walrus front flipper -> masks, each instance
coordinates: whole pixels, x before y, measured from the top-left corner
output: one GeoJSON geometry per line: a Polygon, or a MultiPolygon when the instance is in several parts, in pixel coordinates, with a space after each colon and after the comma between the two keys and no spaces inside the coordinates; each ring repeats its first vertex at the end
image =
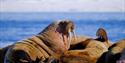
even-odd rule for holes
{"type": "Polygon", "coordinates": [[[51,56],[52,57],[49,57],[46,61],[46,63],[59,63],[59,59],[56,58],[51,56]]]}
{"type": "Polygon", "coordinates": [[[31,63],[28,61],[32,61],[31,60],[27,53],[22,50],[10,50],[8,51],[12,53],[8,53],[7,51],[7,53],[4,60],[5,63],[31,63]]]}
{"type": "Polygon", "coordinates": [[[6,54],[4,59],[4,63],[37,63],[42,62],[42,60],[43,58],[36,56],[37,53],[39,56],[43,54],[39,54],[39,50],[38,52],[37,48],[35,48],[29,44],[27,43],[18,43],[20,42],[17,43],[9,48],[6,54]]]}
{"type": "Polygon", "coordinates": [[[108,41],[108,37],[106,32],[103,28],[99,28],[96,33],[96,35],[98,38],[96,40],[103,42],[107,41],[106,42],[108,41]]]}

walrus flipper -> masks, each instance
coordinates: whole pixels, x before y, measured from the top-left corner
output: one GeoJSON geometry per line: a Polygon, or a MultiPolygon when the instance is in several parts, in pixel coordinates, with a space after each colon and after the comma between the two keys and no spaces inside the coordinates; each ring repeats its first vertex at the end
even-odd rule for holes
{"type": "Polygon", "coordinates": [[[4,58],[7,51],[12,45],[9,45],[9,46],[2,48],[0,48],[0,63],[4,63],[4,58]]]}
{"type": "Polygon", "coordinates": [[[8,63],[29,63],[27,62],[31,63],[29,62],[30,58],[27,53],[26,53],[22,50],[14,50],[16,51],[12,50],[14,51],[11,50],[12,53],[7,53],[5,57],[4,62],[6,63],[10,62],[8,63]],[[11,61],[12,60],[14,61],[11,61]]]}

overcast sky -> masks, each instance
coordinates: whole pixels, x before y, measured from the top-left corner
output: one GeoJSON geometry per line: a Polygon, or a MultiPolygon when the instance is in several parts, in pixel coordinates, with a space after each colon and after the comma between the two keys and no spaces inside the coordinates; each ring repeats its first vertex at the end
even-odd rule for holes
{"type": "Polygon", "coordinates": [[[0,0],[0,12],[4,12],[2,11],[7,12],[125,12],[125,0],[0,0]]]}

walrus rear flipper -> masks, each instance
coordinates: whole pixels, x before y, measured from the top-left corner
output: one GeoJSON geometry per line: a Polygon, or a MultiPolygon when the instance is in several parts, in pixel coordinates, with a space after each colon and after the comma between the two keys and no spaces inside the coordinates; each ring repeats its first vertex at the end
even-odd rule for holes
{"type": "Polygon", "coordinates": [[[108,41],[108,37],[106,32],[103,28],[99,28],[96,33],[96,37],[97,35],[98,37],[96,40],[103,42],[107,41],[106,42],[108,41]]]}

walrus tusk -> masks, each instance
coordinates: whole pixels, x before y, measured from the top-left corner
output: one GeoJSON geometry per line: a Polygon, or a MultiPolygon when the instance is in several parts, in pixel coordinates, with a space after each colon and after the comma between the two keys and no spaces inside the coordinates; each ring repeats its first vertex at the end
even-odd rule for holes
{"type": "Polygon", "coordinates": [[[75,31],[72,32],[74,40],[75,42],[76,38],[77,40],[76,35],[75,31]]]}
{"type": "Polygon", "coordinates": [[[68,44],[68,48],[70,48],[71,40],[73,38],[74,38],[74,42],[76,40],[76,36],[74,31],[71,32],[69,28],[69,32],[67,33],[69,33],[68,44]],[[73,34],[73,37],[72,36],[73,34]]]}
{"type": "Polygon", "coordinates": [[[72,38],[71,33],[70,31],[69,33],[68,44],[68,50],[70,48],[71,38],[72,38]]]}

